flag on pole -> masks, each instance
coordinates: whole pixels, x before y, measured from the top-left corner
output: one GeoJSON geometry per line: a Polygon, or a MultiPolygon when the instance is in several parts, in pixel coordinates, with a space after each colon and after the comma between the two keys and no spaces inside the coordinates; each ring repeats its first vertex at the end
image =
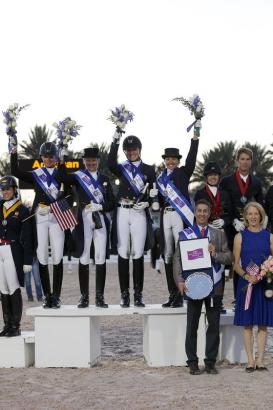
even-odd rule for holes
{"type": "Polygon", "coordinates": [[[51,210],[55,217],[59,225],[64,232],[67,229],[71,228],[78,224],[78,222],[72,211],[72,209],[67,200],[65,198],[56,201],[51,204],[50,205],[51,210]]]}

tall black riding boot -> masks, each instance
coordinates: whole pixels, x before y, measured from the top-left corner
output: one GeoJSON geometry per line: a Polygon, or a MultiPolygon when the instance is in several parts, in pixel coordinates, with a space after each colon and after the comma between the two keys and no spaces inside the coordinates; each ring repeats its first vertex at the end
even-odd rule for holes
{"type": "Polygon", "coordinates": [[[144,260],[143,255],[141,258],[137,259],[133,259],[133,271],[134,291],[134,305],[137,307],[145,307],[142,294],[143,289],[144,277],[144,260]]]}
{"type": "Polygon", "coordinates": [[[79,276],[79,281],[81,296],[78,306],[78,308],[87,308],[89,305],[89,264],[85,265],[84,265],[79,262],[78,274],[79,276]]]}
{"type": "Polygon", "coordinates": [[[1,293],[1,299],[3,316],[4,326],[3,330],[0,333],[0,337],[5,336],[7,335],[11,327],[12,315],[11,306],[10,295],[1,293]]]}
{"type": "Polygon", "coordinates": [[[45,298],[44,299],[43,307],[46,308],[51,308],[51,295],[50,278],[49,274],[48,265],[44,265],[39,262],[39,267],[40,277],[44,295],[45,298]]]}
{"type": "Polygon", "coordinates": [[[183,305],[183,300],[182,296],[178,290],[173,276],[173,265],[172,263],[166,264],[168,263],[164,263],[165,267],[166,277],[169,294],[169,300],[162,304],[163,309],[164,308],[171,307],[182,307],[183,305]]]}
{"type": "Polygon", "coordinates": [[[108,308],[108,304],[105,303],[104,298],[104,293],[106,274],[106,263],[102,264],[97,264],[96,267],[96,296],[95,303],[96,307],[107,308],[108,308]]]}
{"type": "Polygon", "coordinates": [[[129,259],[125,259],[118,255],[118,269],[119,279],[121,294],[121,299],[120,306],[125,308],[130,307],[130,303],[129,284],[129,259]]]}
{"type": "Polygon", "coordinates": [[[12,313],[11,320],[11,326],[9,332],[7,333],[7,337],[21,336],[20,324],[22,315],[23,305],[21,291],[19,287],[11,296],[10,294],[11,312],[12,313]]]}
{"type": "Polygon", "coordinates": [[[53,265],[53,292],[51,300],[51,307],[56,309],[61,307],[61,303],[60,298],[62,284],[63,278],[63,259],[59,264],[55,265],[53,265]]]}

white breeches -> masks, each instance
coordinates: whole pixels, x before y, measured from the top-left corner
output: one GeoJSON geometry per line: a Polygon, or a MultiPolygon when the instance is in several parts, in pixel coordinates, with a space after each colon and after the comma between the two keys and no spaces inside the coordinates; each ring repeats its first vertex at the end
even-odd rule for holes
{"type": "Polygon", "coordinates": [[[1,293],[6,294],[12,295],[20,286],[18,279],[15,265],[12,254],[10,245],[2,245],[0,248],[0,289],[1,293]]]}
{"type": "Polygon", "coordinates": [[[95,225],[92,219],[92,212],[88,212],[84,209],[82,213],[84,230],[84,249],[82,254],[80,258],[80,263],[85,265],[89,264],[90,260],[90,251],[92,239],[94,243],[94,254],[95,264],[104,264],[106,257],[107,235],[107,230],[105,224],[104,218],[101,213],[100,216],[102,224],[102,228],[98,229],[95,229],[95,225]]]}
{"type": "Polygon", "coordinates": [[[119,207],[117,211],[117,233],[118,243],[117,245],[118,253],[122,258],[127,259],[132,255],[133,259],[138,259],[143,256],[147,232],[147,227],[146,214],[144,210],[140,211],[135,210],[132,208],[123,208],[119,207]]]}
{"type": "Polygon", "coordinates": [[[179,237],[179,232],[183,230],[183,221],[179,215],[176,211],[164,211],[163,218],[164,240],[165,245],[164,248],[164,255],[165,263],[171,263],[173,257],[174,249],[179,237]]]}
{"type": "Polygon", "coordinates": [[[60,263],[63,257],[64,242],[65,236],[64,232],[61,229],[53,213],[49,213],[46,215],[40,215],[36,213],[37,239],[38,243],[37,250],[37,257],[40,263],[44,265],[48,265],[48,247],[50,242],[53,265],[56,265],[60,263]]]}

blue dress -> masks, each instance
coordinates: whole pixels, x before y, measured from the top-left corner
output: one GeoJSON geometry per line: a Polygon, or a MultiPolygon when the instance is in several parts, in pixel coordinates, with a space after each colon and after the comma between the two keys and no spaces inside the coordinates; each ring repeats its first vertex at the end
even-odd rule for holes
{"type": "MultiPolygon", "coordinates": [[[[248,310],[244,310],[246,291],[244,288],[248,286],[248,282],[240,276],[238,283],[236,299],[236,307],[235,311],[234,324],[240,326],[250,326],[254,325],[267,326],[273,326],[273,300],[265,298],[264,293],[265,278],[253,286],[250,304],[248,310]]],[[[260,266],[270,254],[270,232],[263,230],[259,232],[252,232],[247,229],[241,232],[242,237],[241,256],[241,265],[244,270],[251,261],[260,266]]]]}

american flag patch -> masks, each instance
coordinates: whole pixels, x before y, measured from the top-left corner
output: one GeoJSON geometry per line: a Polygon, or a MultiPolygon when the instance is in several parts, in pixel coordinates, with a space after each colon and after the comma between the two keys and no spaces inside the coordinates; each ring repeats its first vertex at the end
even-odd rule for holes
{"type": "Polygon", "coordinates": [[[59,225],[63,231],[70,228],[74,227],[78,223],[76,218],[73,213],[71,208],[67,200],[66,199],[63,199],[56,201],[51,204],[50,205],[51,210],[55,217],[59,225]]]}

